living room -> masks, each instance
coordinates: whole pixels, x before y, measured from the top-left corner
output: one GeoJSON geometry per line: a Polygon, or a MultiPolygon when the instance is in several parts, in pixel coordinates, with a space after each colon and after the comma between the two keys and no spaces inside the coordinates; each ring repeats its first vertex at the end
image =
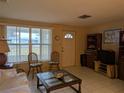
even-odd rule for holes
{"type": "MultiPolygon", "coordinates": [[[[22,1],[10,0],[0,0],[0,38],[8,42],[9,50],[7,54],[7,62],[5,63],[13,64],[13,68],[20,69],[24,71],[27,74],[29,70],[28,65],[28,56],[29,52],[34,52],[38,55],[38,59],[42,64],[42,71],[44,72],[49,71],[49,63],[52,51],[57,51],[60,55],[60,60],[59,65],[60,69],[64,69],[68,71],[76,76],[82,80],[81,89],[81,93],[101,93],[105,92],[112,93],[124,93],[124,88],[123,90],[124,82],[124,73],[123,52],[120,56],[119,39],[120,39],[119,34],[123,31],[124,25],[123,11],[124,7],[123,8],[124,1],[116,1],[111,0],[107,1],[97,1],[99,0],[92,1],[88,1],[84,0],[79,2],[72,0],[71,2],[65,1],[42,1],[38,0],[37,2],[32,0],[30,1],[20,0],[22,1]],[[115,57],[114,72],[114,76],[111,76],[111,71],[108,76],[102,73],[98,73],[95,70],[95,64],[93,59],[93,68],[86,66],[84,61],[88,59],[83,60],[83,66],[81,66],[81,54],[86,54],[88,49],[87,35],[93,35],[96,34],[102,34],[100,47],[98,49],[111,51],[115,51],[115,57]],[[49,39],[47,43],[46,42],[41,40],[42,42],[37,44],[30,42],[35,40],[40,40],[36,38],[39,36],[43,39],[46,39],[47,35],[44,36],[46,31],[49,34],[48,39],[49,39]],[[110,31],[115,32],[114,39],[110,41],[105,40],[105,34],[110,31]],[[29,39],[30,44],[25,43],[21,45],[21,39],[23,39],[23,42],[28,42],[24,39],[27,34],[29,39]],[[10,43],[15,42],[11,35],[11,34],[16,35],[16,43],[10,43]],[[35,36],[35,28],[37,28],[36,32],[41,34],[35,36]],[[118,63],[118,59],[121,59],[121,64],[118,63]],[[25,34],[23,30],[23,28],[27,29],[25,34]],[[20,48],[25,45],[27,48],[20,48]],[[37,47],[38,51],[34,51],[37,47]],[[84,18],[80,19],[83,15],[84,18]],[[10,29],[15,29],[13,31],[10,29]],[[119,77],[119,72],[121,74],[119,77]],[[42,47],[45,45],[45,48],[42,47]],[[118,70],[119,68],[120,66],[120,70],[118,70]],[[19,43],[18,45],[17,40],[19,43]],[[117,38],[116,36],[117,33],[117,38]],[[122,55],[122,59],[121,58],[122,55]]],[[[34,93],[40,93],[36,86],[37,81],[35,75],[33,80],[30,72],[30,76],[26,76],[29,80],[30,90],[34,93]]],[[[76,93],[68,87],[67,88],[59,89],[52,92],[55,93],[62,93],[64,90],[64,93],[76,93]]],[[[5,91],[3,87],[0,86],[2,90],[2,93],[19,93],[16,91],[9,92],[9,90],[5,91]]],[[[23,93],[29,93],[24,91],[23,91],[23,93]]],[[[44,87],[42,90],[45,91],[44,87]]]]}

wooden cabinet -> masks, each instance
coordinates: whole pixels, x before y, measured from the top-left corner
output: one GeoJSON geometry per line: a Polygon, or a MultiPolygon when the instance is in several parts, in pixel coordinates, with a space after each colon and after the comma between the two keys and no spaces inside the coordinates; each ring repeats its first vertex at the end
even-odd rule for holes
{"type": "Polygon", "coordinates": [[[87,37],[87,49],[89,50],[90,49],[95,50],[103,48],[102,47],[102,34],[100,33],[96,33],[98,34],[88,34],[87,37]]]}
{"type": "Polygon", "coordinates": [[[101,49],[102,47],[102,34],[98,33],[96,34],[88,34],[87,37],[87,49],[85,53],[86,53],[87,57],[87,66],[90,68],[94,69],[94,62],[97,58],[97,50],[101,49]]]}
{"type": "Polygon", "coordinates": [[[81,66],[87,66],[87,59],[86,61],[87,57],[86,54],[81,54],[80,56],[80,60],[81,66]]]}
{"type": "Polygon", "coordinates": [[[94,62],[97,58],[97,51],[95,50],[88,50],[86,51],[87,59],[87,67],[94,69],[94,62]]]}
{"type": "Polygon", "coordinates": [[[119,46],[119,57],[118,60],[119,58],[118,67],[118,74],[120,79],[124,80],[124,31],[120,31],[120,35],[119,46]]]}

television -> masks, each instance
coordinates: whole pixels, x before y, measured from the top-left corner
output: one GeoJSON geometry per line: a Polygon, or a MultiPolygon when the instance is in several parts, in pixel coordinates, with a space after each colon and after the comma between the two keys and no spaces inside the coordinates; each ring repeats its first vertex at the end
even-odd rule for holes
{"type": "Polygon", "coordinates": [[[115,64],[115,52],[114,51],[106,50],[98,50],[97,55],[97,60],[100,60],[102,63],[107,64],[115,64]]]}

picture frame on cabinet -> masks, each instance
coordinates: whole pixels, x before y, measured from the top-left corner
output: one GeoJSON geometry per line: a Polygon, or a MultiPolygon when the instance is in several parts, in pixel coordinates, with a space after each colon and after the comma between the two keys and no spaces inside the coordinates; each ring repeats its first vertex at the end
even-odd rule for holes
{"type": "Polygon", "coordinates": [[[103,37],[104,43],[115,43],[119,42],[119,32],[122,30],[120,29],[112,29],[108,30],[105,30],[103,33],[103,37]]]}

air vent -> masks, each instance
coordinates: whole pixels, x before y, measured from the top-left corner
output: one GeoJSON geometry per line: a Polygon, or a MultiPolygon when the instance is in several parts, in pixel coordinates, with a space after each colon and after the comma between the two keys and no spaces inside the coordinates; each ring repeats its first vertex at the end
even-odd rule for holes
{"type": "Polygon", "coordinates": [[[83,19],[86,19],[92,17],[89,15],[82,15],[77,18],[83,19]]]}
{"type": "Polygon", "coordinates": [[[0,2],[7,2],[7,0],[0,0],[0,2]]]}

